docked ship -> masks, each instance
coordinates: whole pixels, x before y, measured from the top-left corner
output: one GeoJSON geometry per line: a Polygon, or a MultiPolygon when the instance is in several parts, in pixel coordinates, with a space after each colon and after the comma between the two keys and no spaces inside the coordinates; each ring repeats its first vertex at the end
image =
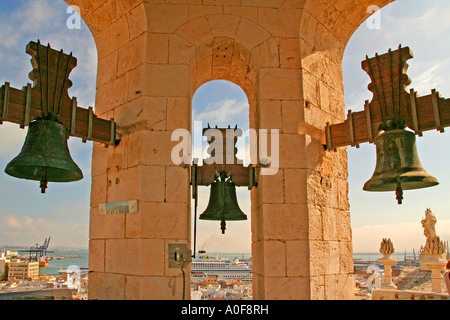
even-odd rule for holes
{"type": "Polygon", "coordinates": [[[244,282],[252,282],[252,271],[251,264],[242,262],[237,259],[230,260],[228,259],[209,258],[201,256],[197,259],[192,260],[191,267],[191,280],[203,281],[208,278],[211,278],[230,281],[237,280],[244,282]]]}
{"type": "Polygon", "coordinates": [[[39,262],[39,266],[42,267],[46,267],[48,266],[48,262],[49,260],[47,256],[43,256],[41,255],[38,260],[39,262]]]}

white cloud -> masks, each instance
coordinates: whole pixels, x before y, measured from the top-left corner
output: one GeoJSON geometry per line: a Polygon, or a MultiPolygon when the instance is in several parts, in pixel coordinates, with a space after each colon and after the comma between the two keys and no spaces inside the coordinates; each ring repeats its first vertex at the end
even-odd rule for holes
{"type": "Polygon", "coordinates": [[[207,123],[211,123],[211,126],[219,125],[227,123],[234,127],[235,124],[241,123],[245,121],[248,122],[249,105],[247,101],[241,101],[234,99],[225,99],[227,100],[216,101],[208,104],[203,110],[198,113],[194,111],[193,115],[193,119],[207,123]]]}
{"type": "Polygon", "coordinates": [[[57,246],[87,247],[88,241],[88,230],[87,225],[64,221],[57,221],[52,218],[48,218],[24,216],[2,212],[0,216],[0,239],[10,245],[27,246],[31,246],[38,242],[43,242],[44,238],[51,236],[53,240],[52,245],[57,246]]]}
{"type": "MultiPolygon", "coordinates": [[[[353,247],[354,252],[378,252],[382,238],[390,238],[392,241],[396,252],[404,252],[405,250],[411,253],[413,249],[418,250],[421,246],[425,246],[426,238],[423,234],[423,229],[420,222],[405,222],[396,224],[380,225],[371,225],[353,228],[353,247]]],[[[436,232],[442,241],[450,241],[450,220],[438,220],[436,227],[436,232]]]]}

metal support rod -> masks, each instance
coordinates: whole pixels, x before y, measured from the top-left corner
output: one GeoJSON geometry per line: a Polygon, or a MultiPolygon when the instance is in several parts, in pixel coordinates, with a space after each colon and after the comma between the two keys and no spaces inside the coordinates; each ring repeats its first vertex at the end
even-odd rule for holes
{"type": "Polygon", "coordinates": [[[432,104],[434,116],[435,121],[437,130],[439,130],[441,133],[444,132],[444,128],[441,125],[441,121],[439,113],[438,98],[438,92],[434,89],[432,89],[432,94],[431,96],[432,100],[432,104]]]}
{"type": "Polygon", "coordinates": [[[4,100],[2,116],[1,122],[2,124],[3,120],[6,120],[8,112],[9,99],[10,89],[10,84],[9,82],[5,82],[4,100]]]}
{"type": "Polygon", "coordinates": [[[372,125],[370,111],[369,101],[367,99],[365,102],[364,111],[365,109],[366,121],[367,129],[369,142],[371,143],[375,140],[373,138],[372,125]]]}

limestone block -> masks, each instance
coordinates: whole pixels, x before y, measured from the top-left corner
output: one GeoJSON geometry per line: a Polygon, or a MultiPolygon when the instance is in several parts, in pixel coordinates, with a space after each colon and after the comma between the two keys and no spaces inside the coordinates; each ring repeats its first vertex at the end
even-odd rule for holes
{"type": "Polygon", "coordinates": [[[156,97],[140,96],[140,97],[122,105],[114,109],[114,118],[117,124],[120,128],[120,132],[124,134],[133,132],[137,130],[147,129],[156,130],[166,130],[166,119],[167,105],[165,97],[156,97]]]}
{"type": "Polygon", "coordinates": [[[118,54],[117,73],[119,76],[137,67],[145,62],[146,58],[146,48],[147,38],[146,34],[142,34],[142,35],[129,42],[120,48],[118,54]]]}
{"type": "Polygon", "coordinates": [[[91,240],[89,243],[89,270],[92,271],[104,272],[105,247],[105,240],[91,240]]]}
{"type": "Polygon", "coordinates": [[[209,5],[230,6],[239,6],[240,4],[240,0],[203,0],[203,4],[205,5],[209,5]]]}
{"type": "Polygon", "coordinates": [[[145,83],[146,85],[146,91],[149,95],[156,96],[189,96],[189,82],[190,74],[189,67],[184,65],[148,65],[146,69],[147,78],[145,83]]]}
{"type": "Polygon", "coordinates": [[[295,241],[286,241],[286,253],[287,277],[308,277],[310,272],[309,269],[309,260],[310,262],[309,253],[309,246],[308,241],[304,240],[299,240],[295,241]]]}
{"type": "Polygon", "coordinates": [[[257,24],[245,18],[242,18],[241,22],[238,28],[235,38],[236,41],[251,51],[252,49],[266,40],[270,38],[270,33],[266,30],[257,24]]]}
{"type": "Polygon", "coordinates": [[[164,240],[156,239],[107,239],[106,245],[105,272],[146,276],[160,276],[164,274],[164,265],[160,263],[154,263],[158,261],[164,261],[164,240]]]}
{"type": "Polygon", "coordinates": [[[188,238],[189,215],[188,204],[184,203],[154,202],[139,202],[139,212],[134,214],[127,214],[126,236],[130,238],[140,238],[165,239],[177,239],[182,240],[188,238]]]}
{"type": "Polygon", "coordinates": [[[339,243],[336,241],[323,241],[315,240],[310,242],[310,268],[311,276],[327,275],[340,273],[340,258],[339,243]]]}
{"type": "Polygon", "coordinates": [[[270,32],[272,36],[277,37],[299,37],[299,27],[302,10],[293,8],[284,9],[278,8],[279,9],[271,8],[258,8],[258,23],[263,27],[270,32]]]}
{"type": "Polygon", "coordinates": [[[265,292],[264,299],[271,300],[304,300],[311,299],[310,295],[309,282],[309,278],[297,277],[266,277],[264,280],[264,288],[265,292]]]}
{"type": "Polygon", "coordinates": [[[113,109],[118,106],[127,102],[128,100],[128,77],[129,76],[125,75],[114,79],[102,86],[97,88],[96,101],[96,112],[100,114],[113,109]]]}
{"type": "Polygon", "coordinates": [[[324,290],[324,299],[329,300],[354,300],[354,295],[355,281],[352,275],[346,274],[338,274],[334,275],[325,275],[324,290]]]}
{"type": "MultiPolygon", "coordinates": [[[[217,15],[211,15],[206,17],[211,30],[212,34],[214,38],[221,37],[227,37],[233,39],[237,31],[237,29],[241,20],[241,17],[233,15],[228,15],[219,14],[221,15],[215,14],[217,15]]],[[[217,7],[212,7],[215,8],[217,7]]]]}
{"type": "Polygon", "coordinates": [[[145,6],[147,18],[147,31],[151,33],[172,33],[176,31],[179,27],[188,22],[189,16],[188,10],[188,6],[183,4],[161,4],[145,3],[145,6]]]}
{"type": "MultiPolygon", "coordinates": [[[[183,279],[180,277],[141,277],[128,275],[126,278],[125,291],[126,299],[135,300],[182,300],[183,296],[182,290],[183,286],[183,279]]],[[[186,283],[185,288],[186,288],[185,299],[189,299],[189,279],[186,279],[186,283]]]]}
{"type": "Polygon", "coordinates": [[[340,258],[340,273],[343,274],[350,274],[354,272],[353,267],[353,246],[351,237],[350,233],[350,238],[346,241],[341,241],[339,244],[340,258]]]}
{"type": "Polygon", "coordinates": [[[325,277],[323,276],[315,276],[309,278],[310,282],[309,285],[310,295],[309,299],[314,300],[325,300],[325,277]]]}
{"type": "Polygon", "coordinates": [[[300,124],[303,120],[304,108],[304,100],[282,100],[282,133],[299,133],[299,128],[300,124]]]}
{"type": "Polygon", "coordinates": [[[100,87],[104,85],[112,80],[117,77],[117,65],[118,51],[114,51],[114,52],[100,60],[99,60],[98,64],[97,83],[97,87],[100,87]]]}
{"type": "Polygon", "coordinates": [[[146,39],[147,41],[146,51],[146,55],[145,62],[153,64],[164,64],[168,63],[169,57],[169,35],[165,34],[148,34],[146,39]]]}
{"type": "MultiPolygon", "coordinates": [[[[304,10],[302,12],[302,17],[300,25],[300,37],[305,41],[305,45],[306,43],[312,46],[315,44],[316,33],[318,22],[316,18],[311,15],[308,11],[304,10]]],[[[308,56],[306,55],[302,55],[302,57],[308,56]]],[[[303,49],[304,45],[302,45],[303,49]]]]}
{"type": "Polygon", "coordinates": [[[308,205],[308,209],[309,235],[309,239],[312,240],[323,240],[325,231],[324,224],[324,211],[327,209],[312,205],[308,205]]]}
{"type": "Polygon", "coordinates": [[[297,38],[279,38],[280,46],[280,68],[301,68],[300,49],[300,40],[297,38]]]}
{"type": "Polygon", "coordinates": [[[198,44],[210,42],[213,40],[213,37],[206,17],[200,17],[183,25],[178,29],[176,33],[184,39],[194,44],[198,44]]]}
{"type": "Polygon", "coordinates": [[[257,189],[260,195],[259,203],[284,203],[284,177],[283,170],[279,170],[276,175],[260,175],[258,181],[260,188],[257,189]]]}
{"type": "Polygon", "coordinates": [[[257,22],[258,12],[256,7],[252,7],[234,6],[225,6],[224,8],[223,6],[224,14],[225,14],[238,16],[243,17],[254,22],[257,22]]]}
{"type": "Polygon", "coordinates": [[[177,142],[171,142],[172,131],[152,131],[142,130],[140,131],[129,135],[129,142],[127,145],[127,161],[128,166],[147,165],[157,165],[164,166],[172,164],[171,153],[177,142]]]}
{"type": "Polygon", "coordinates": [[[259,93],[261,99],[270,99],[293,100],[299,100],[303,98],[303,95],[301,81],[301,75],[299,70],[295,69],[267,68],[261,68],[260,73],[259,93]]]}
{"type": "Polygon", "coordinates": [[[306,187],[307,187],[306,183],[308,174],[308,170],[304,169],[284,169],[285,174],[284,177],[285,188],[284,192],[285,196],[285,202],[288,203],[307,204],[307,192],[306,187]]]}
{"type": "Polygon", "coordinates": [[[189,8],[189,20],[193,20],[200,17],[205,16],[222,14],[223,9],[221,6],[217,5],[190,5],[189,8]]]}
{"type": "Polygon", "coordinates": [[[284,0],[242,0],[241,2],[241,6],[246,6],[265,7],[278,8],[286,1],[284,0]]]}
{"type": "Polygon", "coordinates": [[[280,134],[279,139],[279,160],[280,168],[292,168],[305,167],[307,160],[306,154],[305,152],[307,148],[305,136],[304,135],[284,134],[280,134]]]}
{"type": "Polygon", "coordinates": [[[189,172],[187,169],[179,167],[166,167],[166,183],[165,181],[166,189],[166,202],[174,202],[187,203],[189,199],[189,178],[188,176],[189,172]]]}
{"type": "Polygon", "coordinates": [[[265,255],[264,264],[264,272],[265,276],[272,277],[282,277],[286,276],[287,271],[286,260],[286,255],[285,257],[286,252],[285,243],[281,241],[264,241],[264,257],[265,255]]]}
{"type": "Polygon", "coordinates": [[[261,100],[259,104],[259,129],[281,129],[282,125],[282,121],[281,110],[282,108],[280,100],[261,100]]]}
{"type": "Polygon", "coordinates": [[[298,204],[262,204],[260,210],[262,210],[262,221],[258,222],[262,224],[262,235],[265,240],[303,240],[308,238],[308,209],[306,205],[298,204]]]}
{"type": "Polygon", "coordinates": [[[300,8],[298,9],[304,8],[305,4],[308,1],[306,0],[286,0],[282,6],[282,8],[300,8]]]}
{"type": "Polygon", "coordinates": [[[118,20],[114,22],[108,27],[97,34],[95,39],[97,45],[98,57],[99,61],[124,45],[129,41],[129,34],[128,25],[126,17],[123,17],[118,20]]]}
{"type": "MultiPolygon", "coordinates": [[[[113,1],[103,1],[102,3],[98,3],[95,7],[91,7],[88,16],[88,20],[91,27],[94,33],[99,32],[97,31],[103,30],[109,26],[120,17],[121,13],[118,12],[118,10],[113,10],[112,5],[113,1]]],[[[80,6],[84,8],[84,5],[80,6]]]]}
{"type": "Polygon", "coordinates": [[[191,114],[189,98],[185,97],[167,97],[167,130],[185,129],[189,130],[191,126],[191,114]]]}
{"type": "Polygon", "coordinates": [[[128,12],[126,16],[128,24],[130,39],[130,40],[135,38],[141,35],[147,31],[147,17],[145,7],[146,6],[142,3],[134,8],[128,12]]]}
{"type": "Polygon", "coordinates": [[[213,62],[212,56],[208,56],[197,63],[197,88],[201,86],[203,84],[211,80],[212,80],[212,73],[213,65],[212,60],[213,62]]]}
{"type": "Polygon", "coordinates": [[[255,48],[252,53],[252,58],[256,60],[256,64],[261,67],[274,68],[278,68],[280,65],[280,58],[279,54],[280,50],[279,43],[279,39],[272,37],[262,43],[255,48]]]}
{"type": "Polygon", "coordinates": [[[177,34],[173,34],[169,36],[169,64],[190,64],[193,59],[194,59],[195,55],[195,49],[194,45],[190,43],[178,35],[177,34]]]}
{"type": "Polygon", "coordinates": [[[98,272],[89,272],[89,282],[88,287],[90,300],[121,300],[125,299],[125,276],[121,274],[117,274],[98,272]]]}
{"type": "Polygon", "coordinates": [[[90,241],[97,239],[121,238],[124,236],[125,224],[125,215],[120,214],[108,215],[100,215],[98,206],[90,209],[90,233],[90,241]]]}
{"type": "Polygon", "coordinates": [[[92,176],[92,183],[91,188],[90,201],[91,207],[97,207],[98,209],[99,204],[104,203],[106,203],[107,195],[107,176],[106,174],[102,174],[100,175],[92,176]]]}
{"type": "Polygon", "coordinates": [[[111,172],[108,174],[107,189],[107,196],[108,202],[118,202],[138,199],[142,201],[164,201],[164,190],[158,186],[163,183],[164,183],[165,175],[164,167],[137,166],[115,172],[111,172]]]}

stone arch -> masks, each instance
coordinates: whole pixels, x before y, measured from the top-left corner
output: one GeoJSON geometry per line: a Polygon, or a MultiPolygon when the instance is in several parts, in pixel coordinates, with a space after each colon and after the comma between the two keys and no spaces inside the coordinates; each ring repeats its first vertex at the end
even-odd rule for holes
{"type": "Polygon", "coordinates": [[[90,292],[93,298],[136,299],[177,299],[181,298],[182,278],[179,269],[169,268],[167,261],[169,244],[190,244],[190,202],[188,169],[171,164],[171,132],[178,128],[190,129],[192,95],[201,84],[214,79],[230,80],[246,91],[250,105],[250,127],[255,128],[280,129],[280,169],[278,175],[260,177],[258,190],[252,193],[252,222],[254,259],[255,299],[349,299],[354,294],[350,275],[352,271],[351,234],[346,179],[347,166],[345,150],[325,154],[321,141],[325,124],[344,120],[345,114],[341,61],[346,43],[358,25],[368,17],[367,6],[377,4],[381,7],[392,1],[384,0],[222,0],[184,1],[94,0],[66,0],[68,4],[79,5],[83,17],[94,35],[99,55],[96,104],[98,115],[115,118],[122,134],[122,142],[116,149],[94,146],[90,244],[90,292]],[[139,212],[131,215],[99,216],[98,204],[138,199],[139,212]]]}

